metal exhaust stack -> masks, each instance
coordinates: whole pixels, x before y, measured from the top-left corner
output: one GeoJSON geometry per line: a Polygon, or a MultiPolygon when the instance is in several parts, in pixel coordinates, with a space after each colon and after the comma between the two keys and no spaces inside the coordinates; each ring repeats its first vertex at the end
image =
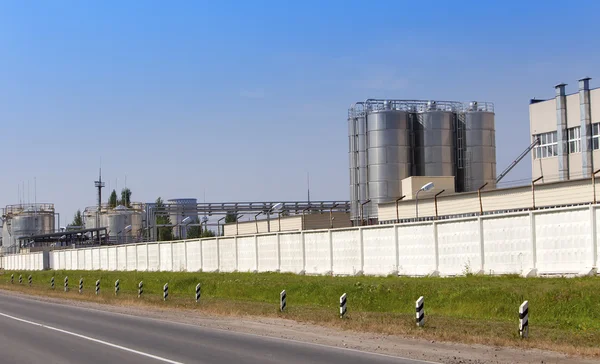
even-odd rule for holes
{"type": "Polygon", "coordinates": [[[590,178],[593,171],[593,155],[591,117],[590,98],[589,77],[579,79],[580,118],[581,124],[580,130],[581,134],[582,171],[584,178],[590,178]]]}
{"type": "Polygon", "coordinates": [[[565,91],[566,84],[562,83],[555,86],[556,94],[556,108],[557,130],[557,145],[558,167],[559,180],[564,181],[569,179],[568,151],[567,144],[568,146],[567,123],[566,96],[565,91]]]}

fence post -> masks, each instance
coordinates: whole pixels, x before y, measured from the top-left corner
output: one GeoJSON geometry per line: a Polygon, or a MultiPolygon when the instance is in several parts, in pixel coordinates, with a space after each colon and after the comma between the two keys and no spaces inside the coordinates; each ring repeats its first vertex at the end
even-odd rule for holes
{"type": "MultiPolygon", "coordinates": [[[[120,270],[119,269],[119,268],[118,261],[119,263],[118,254],[118,248],[116,247],[114,247],[115,253],[115,263],[116,271],[120,270]]],[[[110,258],[110,253],[109,256],[110,258]]],[[[110,266],[110,263],[109,264],[110,266]]]]}
{"type": "Polygon", "coordinates": [[[519,333],[521,338],[527,338],[529,329],[528,326],[528,301],[524,301],[519,308],[519,333]]]}
{"type": "Polygon", "coordinates": [[[237,272],[239,268],[238,257],[238,239],[237,234],[234,239],[235,251],[235,271],[237,272]]]}
{"type": "MultiPolygon", "coordinates": [[[[203,271],[203,243],[202,239],[199,239],[200,251],[199,249],[200,255],[200,271],[203,271]]],[[[237,256],[237,251],[236,254],[237,256]]],[[[237,262],[237,257],[236,260],[237,262]]]]}
{"type": "Polygon", "coordinates": [[[161,259],[162,261],[161,250],[161,245],[163,245],[159,242],[157,242],[158,254],[158,267],[157,271],[161,271],[161,266],[162,264],[161,259]]]}
{"type": "Polygon", "coordinates": [[[258,235],[256,234],[254,235],[255,253],[255,273],[258,273],[259,269],[259,264],[258,245],[258,235]]]}
{"type": "Polygon", "coordinates": [[[485,258],[484,229],[484,225],[482,217],[478,217],[479,236],[480,250],[480,264],[481,262],[480,269],[480,274],[484,274],[485,272],[485,258]]]}
{"type": "Polygon", "coordinates": [[[358,230],[359,235],[360,255],[360,269],[358,273],[360,275],[364,274],[364,261],[365,263],[364,254],[364,246],[363,233],[363,229],[359,227],[358,230]]]}
{"type": "Polygon", "coordinates": [[[287,304],[286,299],[287,299],[287,295],[286,290],[282,290],[280,294],[280,311],[283,312],[284,312],[285,309],[287,304]]]}
{"type": "Polygon", "coordinates": [[[306,254],[305,239],[305,235],[304,231],[301,231],[300,234],[301,239],[302,255],[302,272],[301,270],[300,274],[305,274],[306,272],[306,254]]]}
{"type": "Polygon", "coordinates": [[[439,275],[440,268],[439,267],[439,254],[438,233],[438,227],[437,222],[433,222],[432,224],[434,239],[434,244],[435,264],[435,269],[432,275],[439,275]]]}
{"type": "Polygon", "coordinates": [[[149,244],[147,242],[146,244],[146,271],[150,271],[149,262],[149,246],[148,248],[149,244]]]}
{"type": "Polygon", "coordinates": [[[171,259],[171,266],[170,271],[172,272],[176,271],[174,269],[174,262],[173,245],[174,244],[171,240],[170,244],[170,248],[171,254],[170,253],[171,259]]]}
{"type": "Polygon", "coordinates": [[[340,318],[343,318],[347,312],[347,295],[345,292],[340,298],[340,318]]]}
{"type": "Polygon", "coordinates": [[[529,212],[530,226],[530,233],[532,262],[531,263],[532,266],[530,270],[526,272],[523,272],[523,275],[527,277],[529,276],[533,276],[537,275],[537,254],[536,229],[535,214],[534,210],[529,212]]]}
{"type": "Polygon", "coordinates": [[[422,295],[416,302],[416,324],[419,328],[424,326],[424,298],[422,295]]]}
{"type": "Polygon", "coordinates": [[[592,247],[592,268],[598,268],[598,245],[597,236],[596,213],[596,209],[594,205],[591,205],[590,208],[591,237],[592,247]]]}
{"type": "Polygon", "coordinates": [[[184,248],[184,271],[187,272],[188,270],[188,260],[187,247],[188,241],[184,240],[183,242],[184,248]]]}
{"type": "Polygon", "coordinates": [[[399,250],[399,242],[398,231],[399,227],[396,225],[394,225],[394,230],[395,250],[395,272],[392,273],[395,275],[399,275],[399,267],[400,263],[399,258],[400,253],[399,250]]]}
{"type": "Polygon", "coordinates": [[[330,275],[334,275],[333,255],[333,247],[332,230],[330,229],[328,230],[329,248],[330,268],[330,275]]]}
{"type": "Polygon", "coordinates": [[[278,258],[277,265],[277,272],[280,272],[281,270],[281,254],[280,237],[280,233],[278,233],[276,234],[277,240],[277,260],[278,258]]]}

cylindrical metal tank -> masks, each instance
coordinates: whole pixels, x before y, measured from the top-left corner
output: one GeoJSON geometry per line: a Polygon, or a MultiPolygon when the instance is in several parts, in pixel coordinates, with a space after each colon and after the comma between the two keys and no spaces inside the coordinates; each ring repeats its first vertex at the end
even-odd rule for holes
{"type": "Polygon", "coordinates": [[[10,205],[5,208],[3,219],[4,220],[2,232],[3,238],[3,246],[10,246],[18,243],[19,238],[33,235],[37,235],[53,233],[55,229],[55,225],[54,204],[28,204],[26,205],[10,205]]]}
{"type": "Polygon", "coordinates": [[[373,219],[378,219],[378,203],[393,201],[402,195],[401,186],[401,180],[410,176],[411,168],[410,127],[407,112],[390,108],[388,103],[383,109],[369,112],[367,118],[368,194],[368,198],[372,202],[365,206],[364,216],[373,219]]]}
{"type": "Polygon", "coordinates": [[[353,116],[349,116],[348,120],[348,124],[349,156],[348,154],[349,162],[350,193],[351,220],[355,222],[358,218],[358,168],[358,159],[357,132],[356,125],[357,119],[353,116]]]}
{"type": "Polygon", "coordinates": [[[455,176],[456,172],[455,164],[455,141],[454,128],[455,114],[450,111],[437,110],[434,101],[427,104],[427,110],[417,114],[417,122],[413,124],[415,146],[414,144],[415,166],[414,171],[416,176],[455,176]]]}
{"type": "Polygon", "coordinates": [[[111,239],[115,239],[118,243],[129,243],[137,241],[136,238],[141,236],[143,226],[142,223],[142,218],[141,211],[130,209],[124,206],[120,205],[106,214],[108,225],[108,232],[111,239]],[[126,229],[130,224],[131,228],[126,229]]]}
{"type": "Polygon", "coordinates": [[[496,169],[495,125],[495,115],[492,109],[476,104],[478,103],[472,102],[465,116],[465,136],[466,142],[465,165],[465,191],[474,191],[487,183],[486,189],[495,189],[496,169]]]}
{"type": "MultiPolygon", "coordinates": [[[[197,208],[197,199],[193,198],[180,198],[176,199],[171,199],[166,202],[170,204],[177,206],[175,210],[169,213],[170,220],[172,224],[177,225],[181,224],[186,217],[190,217],[190,219],[195,219],[198,217],[197,208]]],[[[187,224],[180,226],[182,227],[177,226],[173,228],[173,233],[174,237],[179,238],[183,238],[187,236],[187,224]],[[179,235],[181,230],[181,236],[179,235]]]]}
{"type": "Polygon", "coordinates": [[[357,191],[356,212],[357,220],[360,220],[360,204],[368,199],[367,160],[366,120],[365,116],[360,116],[356,118],[357,146],[357,172],[356,176],[357,191]]]}

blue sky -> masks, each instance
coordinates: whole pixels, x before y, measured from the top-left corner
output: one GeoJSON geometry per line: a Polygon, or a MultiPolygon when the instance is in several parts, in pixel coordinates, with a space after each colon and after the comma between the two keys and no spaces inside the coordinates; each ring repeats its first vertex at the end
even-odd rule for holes
{"type": "MultiPolygon", "coordinates": [[[[157,198],[202,197],[205,189],[207,201],[296,200],[306,198],[306,173],[310,171],[312,199],[348,200],[347,109],[353,101],[379,97],[418,99],[484,100],[496,103],[498,173],[529,144],[528,99],[553,97],[553,85],[566,81],[569,92],[576,92],[578,78],[592,76],[592,87],[600,86],[600,40],[596,23],[600,3],[593,1],[447,1],[409,2],[399,1],[197,2],[83,2],[67,1],[37,2],[0,1],[0,139],[5,156],[0,186],[0,205],[18,203],[18,184],[31,185],[24,199],[34,201],[33,180],[37,181],[37,202],[54,202],[63,219],[69,219],[77,209],[95,204],[94,182],[102,158],[103,175],[111,189],[124,187],[125,176],[135,201],[150,202],[157,198]]],[[[530,178],[530,163],[526,158],[505,180],[530,178]]]]}

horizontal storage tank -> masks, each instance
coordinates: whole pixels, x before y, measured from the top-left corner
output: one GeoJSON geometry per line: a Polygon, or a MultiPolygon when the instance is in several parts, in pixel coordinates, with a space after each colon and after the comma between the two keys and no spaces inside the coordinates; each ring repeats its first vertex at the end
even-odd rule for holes
{"type": "Polygon", "coordinates": [[[465,191],[474,191],[487,183],[486,189],[494,189],[496,177],[496,158],[495,135],[495,116],[492,105],[488,103],[483,103],[471,102],[465,114],[465,136],[466,142],[465,165],[465,191]]]}
{"type": "Polygon", "coordinates": [[[455,159],[455,136],[454,132],[455,114],[451,111],[438,110],[434,101],[427,104],[427,110],[417,114],[417,122],[413,124],[414,131],[415,149],[415,162],[414,175],[421,176],[456,176],[455,159]]]}
{"type": "Polygon", "coordinates": [[[411,168],[410,127],[407,112],[400,110],[391,110],[391,104],[385,102],[382,110],[370,111],[367,115],[367,132],[368,198],[372,202],[365,206],[365,218],[378,219],[378,203],[393,201],[402,195],[401,186],[401,180],[410,176],[411,168]]]}

